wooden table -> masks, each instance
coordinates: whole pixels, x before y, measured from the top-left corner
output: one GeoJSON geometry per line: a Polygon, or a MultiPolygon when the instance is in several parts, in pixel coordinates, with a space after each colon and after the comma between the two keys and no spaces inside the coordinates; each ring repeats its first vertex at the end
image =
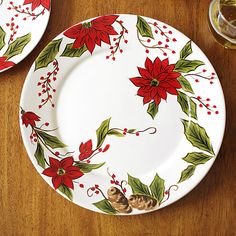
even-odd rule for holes
{"type": "Polygon", "coordinates": [[[58,0],[53,2],[51,17],[47,30],[40,43],[26,59],[12,69],[0,74],[0,200],[0,235],[76,235],[156,235],[236,235],[236,203],[235,199],[236,191],[236,147],[235,143],[236,121],[236,82],[235,74],[236,58],[236,51],[226,50],[215,42],[208,28],[207,16],[210,0],[125,0],[105,0],[101,1],[89,0],[58,0]],[[200,184],[188,195],[174,204],[159,211],[139,216],[115,217],[98,214],[79,207],[66,200],[49,187],[32,166],[23,145],[19,128],[19,101],[22,87],[26,76],[31,65],[40,51],[57,35],[62,31],[75,23],[92,17],[111,13],[127,13],[143,15],[158,19],[167,23],[178,29],[196,42],[209,58],[219,75],[225,94],[227,109],[227,126],[224,141],[219,155],[210,172],[200,184]]]}

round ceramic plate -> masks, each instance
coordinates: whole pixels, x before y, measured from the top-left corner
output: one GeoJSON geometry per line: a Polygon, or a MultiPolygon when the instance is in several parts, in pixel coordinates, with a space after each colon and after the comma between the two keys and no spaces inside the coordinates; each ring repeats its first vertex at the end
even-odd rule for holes
{"type": "Polygon", "coordinates": [[[20,105],[21,130],[24,142],[32,163],[47,183],[59,193],[73,202],[88,209],[102,213],[128,215],[145,213],[162,208],[181,198],[195,187],[207,173],[214,161],[221,145],[225,124],[225,109],[224,98],[220,83],[215,71],[206,56],[191,40],[175,29],[157,20],[133,15],[108,15],[85,21],[70,28],[58,36],[41,52],[30,70],[23,89],[20,105]]]}
{"type": "Polygon", "coordinates": [[[1,23],[0,24],[0,73],[12,67],[18,63],[26,57],[34,48],[38,43],[42,36],[45,30],[48,23],[50,12],[51,0],[44,0],[40,1],[36,0],[0,0],[1,23]]]}

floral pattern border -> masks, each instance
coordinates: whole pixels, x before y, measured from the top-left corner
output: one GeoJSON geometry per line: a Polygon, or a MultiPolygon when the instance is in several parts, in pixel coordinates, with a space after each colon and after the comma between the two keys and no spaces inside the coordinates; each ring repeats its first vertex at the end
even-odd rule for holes
{"type": "MultiPolygon", "coordinates": [[[[130,214],[134,209],[150,211],[157,208],[170,198],[171,189],[178,191],[178,185],[192,177],[198,165],[204,164],[216,156],[206,129],[198,124],[198,109],[205,109],[208,115],[219,114],[217,106],[211,103],[211,99],[196,96],[191,84],[191,80],[198,84],[201,80],[208,80],[211,86],[217,77],[213,71],[206,75],[208,69],[204,68],[205,63],[199,60],[191,60],[187,59],[193,52],[191,40],[179,51],[179,60],[170,65],[167,57],[163,61],[157,56],[153,62],[147,57],[144,63],[144,68],[138,67],[139,75],[129,79],[138,89],[137,95],[143,98],[143,105],[148,105],[147,112],[153,120],[158,115],[159,107],[162,100],[166,100],[170,94],[177,97],[177,101],[184,114],[188,116],[190,120],[182,119],[186,140],[199,151],[188,153],[182,159],[189,165],[181,172],[178,182],[166,188],[164,180],[157,173],[149,186],[145,184],[139,179],[128,174],[127,179],[118,181],[115,174],[110,174],[109,169],[107,171],[112,185],[105,194],[101,187],[97,184],[86,189],[88,197],[100,194],[103,199],[92,204],[103,212],[109,214],[130,214]],[[127,186],[131,189],[133,195],[127,196],[127,186]]],[[[43,170],[42,174],[52,178],[52,185],[72,201],[73,197],[74,182],[81,188],[85,188],[84,184],[76,180],[84,175],[105,165],[105,162],[96,164],[89,163],[93,156],[108,151],[110,144],[103,145],[107,136],[122,137],[129,135],[139,136],[142,132],[156,133],[156,127],[149,127],[143,130],[115,128],[110,128],[110,119],[104,120],[96,131],[97,143],[94,147],[92,139],[82,142],[79,147],[80,154],[77,161],[73,156],[73,152],[61,153],[57,150],[67,147],[58,138],[48,133],[56,131],[46,129],[42,126],[49,126],[48,121],[39,127],[35,124],[40,121],[40,117],[32,111],[25,111],[21,107],[22,121],[26,128],[30,126],[32,131],[30,137],[31,142],[37,144],[35,155],[36,160],[43,170]],[[54,157],[45,157],[45,150],[49,151],[54,157]]],[[[44,68],[51,68],[46,74],[41,76],[38,83],[40,102],[37,108],[41,109],[49,104],[54,108],[53,95],[56,91],[53,87],[53,83],[57,81],[57,74],[59,70],[58,53],[63,50],[59,57],[80,58],[86,51],[92,55],[94,48],[103,44],[109,45],[110,52],[106,58],[115,61],[117,53],[123,54],[122,43],[129,43],[125,36],[129,33],[123,21],[119,19],[120,15],[103,16],[73,26],[64,32],[64,36],[74,40],[72,43],[66,44],[65,48],[61,50],[61,45],[63,38],[53,40],[40,54],[35,62],[35,71],[44,68]]],[[[137,39],[142,48],[143,46],[147,55],[152,49],[162,52],[164,56],[177,53],[170,48],[169,41],[175,43],[178,39],[172,36],[173,32],[164,24],[156,21],[148,22],[142,16],[137,16],[137,39]]]]}

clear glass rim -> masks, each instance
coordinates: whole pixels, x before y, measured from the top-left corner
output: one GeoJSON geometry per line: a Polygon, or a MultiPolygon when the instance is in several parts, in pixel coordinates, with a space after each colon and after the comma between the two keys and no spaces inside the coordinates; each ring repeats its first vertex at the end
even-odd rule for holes
{"type": "Polygon", "coordinates": [[[226,19],[222,13],[220,8],[221,0],[215,0],[217,3],[218,10],[222,18],[226,23],[227,21],[227,24],[231,25],[229,26],[236,30],[236,26],[232,24],[226,19]]]}

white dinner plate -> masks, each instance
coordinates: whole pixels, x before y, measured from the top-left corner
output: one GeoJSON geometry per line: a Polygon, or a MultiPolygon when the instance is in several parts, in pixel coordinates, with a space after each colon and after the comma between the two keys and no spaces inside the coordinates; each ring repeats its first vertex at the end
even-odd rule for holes
{"type": "Polygon", "coordinates": [[[0,10],[1,14],[0,27],[0,73],[12,67],[17,64],[22,60],[33,50],[40,40],[47,26],[50,14],[50,10],[51,0],[40,0],[42,1],[34,0],[0,0],[0,10]]]}
{"type": "Polygon", "coordinates": [[[78,205],[94,211],[110,214],[126,215],[141,214],[162,208],[178,200],[194,188],[206,174],[215,160],[221,146],[225,125],[225,104],[221,85],[214,69],[205,55],[195,44],[180,32],[168,25],[157,20],[134,15],[109,15],[88,20],[73,26],[55,38],[39,55],[30,70],[23,88],[20,104],[20,117],[22,137],[29,156],[34,166],[47,183],[59,193],[78,205]]]}

